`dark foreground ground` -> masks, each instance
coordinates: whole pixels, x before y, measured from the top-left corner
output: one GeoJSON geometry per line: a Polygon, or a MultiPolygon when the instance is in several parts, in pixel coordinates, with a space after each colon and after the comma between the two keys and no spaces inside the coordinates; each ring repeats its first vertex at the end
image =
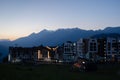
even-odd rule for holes
{"type": "Polygon", "coordinates": [[[0,80],[120,80],[120,64],[118,65],[115,64],[113,65],[110,64],[98,65],[98,70],[93,72],[73,72],[70,70],[70,66],[72,65],[63,65],[47,64],[39,65],[35,66],[31,65],[22,65],[4,64],[0,64],[0,80]]]}

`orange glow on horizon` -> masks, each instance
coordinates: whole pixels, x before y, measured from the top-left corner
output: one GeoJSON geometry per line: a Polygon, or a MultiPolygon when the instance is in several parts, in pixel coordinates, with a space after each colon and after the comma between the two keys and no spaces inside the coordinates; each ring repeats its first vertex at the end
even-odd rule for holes
{"type": "Polygon", "coordinates": [[[28,36],[28,34],[23,34],[19,35],[15,34],[17,35],[0,35],[0,39],[6,39],[11,41],[15,40],[19,38],[28,36]]]}

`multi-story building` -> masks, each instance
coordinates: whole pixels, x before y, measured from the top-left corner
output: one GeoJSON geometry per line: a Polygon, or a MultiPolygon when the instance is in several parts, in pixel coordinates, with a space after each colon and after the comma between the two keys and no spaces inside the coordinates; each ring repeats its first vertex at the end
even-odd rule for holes
{"type": "Polygon", "coordinates": [[[97,39],[91,39],[93,38],[89,39],[88,44],[88,49],[89,59],[94,60],[96,59],[98,51],[98,44],[97,39]]]}
{"type": "Polygon", "coordinates": [[[120,47],[119,49],[119,47],[120,43],[118,38],[107,38],[106,43],[106,45],[105,50],[106,48],[105,53],[106,53],[105,56],[107,61],[114,61],[118,60],[119,56],[120,47]]]}
{"type": "Polygon", "coordinates": [[[117,55],[118,53],[117,58],[120,63],[120,38],[118,38],[118,51],[117,55]]]}
{"type": "Polygon", "coordinates": [[[120,60],[119,54],[120,50],[119,44],[120,46],[119,38],[113,38],[109,37],[107,38],[103,38],[93,39],[89,39],[88,46],[88,48],[89,58],[95,60],[99,60],[99,58],[105,61],[114,61],[118,60],[116,61],[120,60]]]}
{"type": "Polygon", "coordinates": [[[75,57],[80,58],[78,57],[82,58],[86,58],[86,54],[88,51],[88,39],[79,39],[76,43],[76,52],[77,56],[75,57]]]}
{"type": "Polygon", "coordinates": [[[76,44],[70,41],[68,41],[64,43],[63,46],[63,58],[64,62],[73,62],[75,60],[76,52],[76,44]]]}
{"type": "Polygon", "coordinates": [[[78,57],[82,58],[86,58],[92,60],[99,61],[97,60],[106,61],[120,61],[120,38],[92,38],[88,39],[79,39],[76,43],[76,55],[77,59],[78,57]]]}
{"type": "Polygon", "coordinates": [[[58,59],[59,55],[57,53],[57,48],[59,47],[50,47],[46,46],[48,47],[40,46],[38,47],[25,48],[21,47],[10,47],[9,50],[8,61],[11,62],[19,62],[32,61],[33,62],[34,60],[34,62],[43,60],[44,61],[50,61],[56,59],[58,59]]]}
{"type": "Polygon", "coordinates": [[[98,45],[98,56],[103,57],[103,59],[106,53],[106,38],[99,38],[101,39],[97,39],[98,45]]]}
{"type": "Polygon", "coordinates": [[[63,45],[62,45],[58,47],[57,51],[58,55],[59,55],[57,59],[60,61],[58,62],[63,62],[63,56],[64,50],[62,49],[64,49],[63,45]]]}

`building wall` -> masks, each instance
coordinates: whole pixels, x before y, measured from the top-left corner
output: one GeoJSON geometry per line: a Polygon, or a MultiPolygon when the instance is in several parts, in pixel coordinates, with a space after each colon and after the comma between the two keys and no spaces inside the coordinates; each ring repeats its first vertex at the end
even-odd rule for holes
{"type": "Polygon", "coordinates": [[[24,60],[33,60],[31,61],[37,60],[37,51],[31,48],[27,48],[17,47],[10,47],[9,50],[9,61],[12,62],[20,62],[24,60]]]}
{"type": "Polygon", "coordinates": [[[87,39],[79,39],[76,43],[76,48],[77,52],[76,50],[77,57],[84,58],[86,58],[86,56],[85,56],[88,51],[88,50],[87,46],[88,48],[87,42],[88,44],[87,39]]]}
{"type": "Polygon", "coordinates": [[[100,59],[104,61],[108,61],[117,59],[120,60],[120,54],[119,56],[120,52],[120,39],[118,38],[99,38],[101,39],[94,38],[90,38],[88,39],[79,39],[76,43],[76,49],[77,57],[85,58],[93,60],[100,60],[100,59]]]}
{"type": "Polygon", "coordinates": [[[106,39],[104,38],[100,39],[97,40],[98,44],[98,56],[104,57],[106,53],[106,39]]]}
{"type": "Polygon", "coordinates": [[[9,50],[9,54],[8,58],[9,62],[14,62],[29,61],[35,61],[46,60],[50,60],[54,58],[57,58],[53,56],[56,55],[56,49],[55,52],[52,50],[54,48],[50,48],[52,49],[50,51],[48,48],[41,46],[39,47],[33,47],[29,48],[15,47],[10,47],[9,50]]]}
{"type": "Polygon", "coordinates": [[[97,39],[89,39],[88,46],[89,59],[94,60],[96,59],[96,56],[98,52],[98,44],[97,39]]]}
{"type": "Polygon", "coordinates": [[[119,39],[117,38],[107,38],[106,45],[105,49],[106,48],[105,54],[106,52],[106,56],[105,56],[107,61],[114,61],[118,59],[120,49],[119,46],[119,39]]]}
{"type": "Polygon", "coordinates": [[[68,41],[64,43],[63,46],[63,60],[66,62],[71,62],[75,60],[76,52],[76,44],[72,42],[68,41]]]}
{"type": "Polygon", "coordinates": [[[118,56],[117,56],[119,63],[120,61],[120,38],[118,38],[118,56]]]}

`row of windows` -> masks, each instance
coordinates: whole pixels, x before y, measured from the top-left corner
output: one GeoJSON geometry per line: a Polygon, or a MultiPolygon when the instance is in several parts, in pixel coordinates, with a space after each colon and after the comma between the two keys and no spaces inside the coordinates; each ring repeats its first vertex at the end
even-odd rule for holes
{"type": "Polygon", "coordinates": [[[90,48],[90,51],[96,51],[98,49],[94,48],[90,48]]]}
{"type": "Polygon", "coordinates": [[[90,45],[96,45],[96,43],[90,43],[90,45]]]}

